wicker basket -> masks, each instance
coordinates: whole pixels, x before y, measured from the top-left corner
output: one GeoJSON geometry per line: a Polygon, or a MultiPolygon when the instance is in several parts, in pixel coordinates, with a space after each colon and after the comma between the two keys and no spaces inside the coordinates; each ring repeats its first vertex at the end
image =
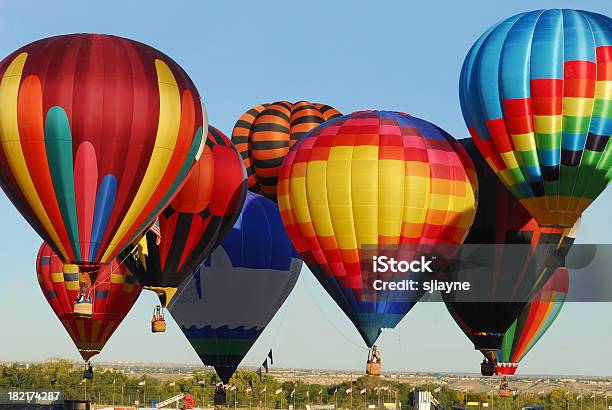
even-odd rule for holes
{"type": "Polygon", "coordinates": [[[164,319],[157,319],[151,322],[151,329],[153,333],[161,333],[166,331],[166,323],[164,319]]]}
{"type": "Polygon", "coordinates": [[[369,375],[376,376],[380,376],[381,374],[381,362],[375,362],[377,363],[369,362],[368,361],[366,369],[366,373],[369,375]]]}
{"type": "Polygon", "coordinates": [[[75,303],[73,313],[75,317],[82,318],[90,318],[92,317],[93,307],[93,303],[91,302],[77,302],[79,303],[75,303]]]}

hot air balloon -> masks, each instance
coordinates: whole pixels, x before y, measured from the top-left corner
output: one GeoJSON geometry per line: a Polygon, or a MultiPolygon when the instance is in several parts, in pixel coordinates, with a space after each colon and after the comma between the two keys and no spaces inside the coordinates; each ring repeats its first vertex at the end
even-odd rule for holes
{"type": "Polygon", "coordinates": [[[78,278],[84,274],[79,271],[77,266],[72,264],[64,264],[60,258],[47,243],[43,243],[38,253],[36,267],[38,280],[42,291],[49,304],[72,339],[84,361],[89,361],[91,357],[99,353],[135,303],[142,289],[135,278],[117,258],[102,267],[95,282],[90,285],[93,313],[91,317],[75,317],[74,312],[74,302],[79,297],[80,285],[85,280],[78,278]]]}
{"type": "Polygon", "coordinates": [[[27,45],[9,55],[0,64],[0,186],[22,215],[64,262],[78,265],[81,272],[91,276],[88,280],[94,283],[101,264],[108,263],[155,219],[177,192],[200,153],[207,124],[198,92],[186,73],[170,58],[147,45],[115,36],[92,34],[74,34],[46,38],[27,45]]]}
{"type": "MultiPolygon", "coordinates": [[[[159,295],[162,307],[166,306],[179,286],[213,250],[230,230],[239,214],[246,194],[246,174],[237,150],[226,136],[213,126],[208,126],[208,137],[200,159],[195,165],[181,191],[159,217],[157,222],[138,241],[138,246],[133,250],[129,248],[120,255],[144,288],[155,291],[159,295]]],[[[153,323],[154,331],[163,331],[165,324],[160,313],[156,311],[153,323]],[[155,326],[162,326],[158,330],[155,326]]]]}
{"type": "Polygon", "coordinates": [[[462,243],[475,214],[477,184],[472,164],[460,144],[444,131],[427,121],[401,113],[382,111],[362,111],[330,120],[310,132],[288,154],[279,173],[278,200],[283,222],[295,247],[320,283],[353,323],[368,346],[372,347],[384,328],[393,328],[422,296],[422,292],[380,290],[375,288],[375,281],[384,280],[399,283],[408,279],[419,280],[426,272],[375,272],[370,261],[379,253],[434,257],[434,248],[429,255],[427,249],[439,244],[456,246],[462,243]]]}
{"type": "MultiPolygon", "coordinates": [[[[479,183],[479,204],[474,221],[457,257],[446,273],[447,280],[451,282],[469,281],[471,286],[469,295],[454,291],[441,294],[453,318],[468,335],[477,350],[483,351],[486,357],[493,358],[486,353],[501,349],[505,332],[518,317],[528,301],[540,290],[556,269],[565,264],[565,258],[574,240],[575,232],[569,229],[540,227],[536,221],[499,180],[488,166],[471,139],[461,140],[475,167],[479,183]]],[[[482,364],[482,375],[493,375],[494,363],[490,361],[482,364]]]]}
{"type": "Polygon", "coordinates": [[[572,227],[586,208],[605,188],[612,177],[612,143],[608,143],[612,130],[612,115],[610,111],[612,70],[612,19],[599,14],[571,9],[552,9],[522,13],[498,23],[483,34],[472,47],[464,62],[460,79],[460,100],[464,118],[474,141],[489,164],[512,193],[542,226],[572,227]]]}
{"type": "Polygon", "coordinates": [[[213,366],[224,384],[228,384],[231,377],[242,360],[289,295],[297,280],[302,264],[283,227],[276,203],[249,191],[240,216],[222,243],[200,266],[193,277],[184,283],[169,308],[171,314],[205,365],[213,366]]]}
{"type": "Polygon", "coordinates": [[[496,352],[496,364],[495,373],[501,375],[514,375],[517,369],[518,364],[540,339],[553,323],[560,312],[568,292],[569,286],[569,274],[566,268],[559,268],[548,281],[532,301],[523,308],[518,319],[512,324],[505,334],[502,345],[502,349],[496,352]]]}
{"type": "Polygon", "coordinates": [[[249,189],[254,192],[276,201],[276,190],[279,169],[290,148],[308,132],[323,122],[341,115],[338,111],[328,105],[303,101],[292,103],[285,101],[280,101],[254,107],[241,116],[235,125],[232,134],[232,141],[241,153],[247,172],[249,189]]]}

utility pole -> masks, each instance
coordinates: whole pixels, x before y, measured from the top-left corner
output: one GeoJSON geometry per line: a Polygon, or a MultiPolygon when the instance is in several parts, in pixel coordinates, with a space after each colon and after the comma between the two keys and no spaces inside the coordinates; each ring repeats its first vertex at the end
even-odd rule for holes
{"type": "Polygon", "coordinates": [[[353,406],[353,399],[352,382],[352,372],[350,375],[350,409],[352,410],[353,406]]]}

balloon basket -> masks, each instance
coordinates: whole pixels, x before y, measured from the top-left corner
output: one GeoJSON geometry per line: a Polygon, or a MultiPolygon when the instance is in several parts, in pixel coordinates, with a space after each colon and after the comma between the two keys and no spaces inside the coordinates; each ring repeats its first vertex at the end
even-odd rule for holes
{"type": "Polygon", "coordinates": [[[502,397],[508,397],[512,394],[511,393],[510,389],[500,389],[499,392],[499,396],[502,397]]]}
{"type": "Polygon", "coordinates": [[[83,301],[85,302],[81,302],[75,303],[73,313],[76,318],[82,318],[87,319],[92,317],[93,309],[93,303],[91,302],[83,301]]]}
{"type": "Polygon", "coordinates": [[[375,363],[371,362],[368,362],[366,368],[366,372],[368,375],[375,376],[380,376],[381,374],[382,367],[380,362],[375,363]]]}
{"type": "Polygon", "coordinates": [[[484,376],[491,376],[495,375],[496,369],[496,363],[491,361],[485,361],[481,363],[481,375],[484,376]]]}
{"type": "Polygon", "coordinates": [[[151,329],[153,333],[162,333],[166,331],[166,323],[164,319],[156,319],[151,322],[151,329]]]}

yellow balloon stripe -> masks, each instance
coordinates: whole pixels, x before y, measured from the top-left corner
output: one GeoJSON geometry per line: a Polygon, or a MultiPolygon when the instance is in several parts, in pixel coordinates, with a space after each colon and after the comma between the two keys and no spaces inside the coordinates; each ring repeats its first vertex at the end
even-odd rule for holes
{"type": "Polygon", "coordinates": [[[327,164],[327,194],[329,202],[329,212],[331,217],[332,229],[335,234],[338,248],[344,250],[352,250],[358,248],[353,221],[354,220],[352,204],[351,172],[352,166],[351,162],[353,147],[347,146],[338,146],[331,148],[329,158],[327,164]]]}
{"type": "Polygon", "coordinates": [[[117,246],[138,217],[154,193],[170,162],[177,141],[181,115],[181,100],[178,85],[169,67],[161,60],[155,61],[158,76],[159,96],[160,107],[158,128],[154,147],[149,164],[137,193],[125,217],[103,256],[101,262],[106,263],[111,255],[115,252],[117,246]]]}
{"type": "Polygon", "coordinates": [[[65,259],[69,259],[49,218],[45,210],[31,178],[22,149],[19,131],[17,113],[17,103],[20,84],[24,65],[27,59],[27,53],[21,53],[10,63],[0,82],[0,141],[13,176],[26,200],[40,222],[53,241],[57,246],[65,259]]]}
{"type": "Polygon", "coordinates": [[[358,246],[367,245],[378,245],[378,170],[379,162],[378,158],[379,146],[354,146],[351,172],[352,196],[352,207],[354,215],[354,227],[357,240],[358,246]]]}
{"type": "Polygon", "coordinates": [[[378,210],[379,228],[379,235],[389,238],[388,243],[399,244],[402,227],[402,221],[404,213],[404,182],[405,164],[403,160],[379,160],[378,192],[378,196],[380,203],[378,210]]]}

